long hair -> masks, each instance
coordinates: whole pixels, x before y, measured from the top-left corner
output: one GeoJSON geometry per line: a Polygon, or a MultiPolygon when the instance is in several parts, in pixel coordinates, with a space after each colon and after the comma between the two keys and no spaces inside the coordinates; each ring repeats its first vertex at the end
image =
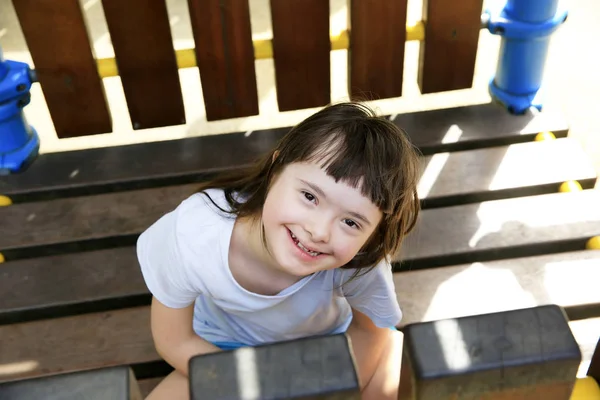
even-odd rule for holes
{"type": "Polygon", "coordinates": [[[419,153],[409,140],[405,132],[387,119],[377,116],[374,111],[364,104],[356,102],[345,102],[327,106],[295,126],[278,142],[276,146],[249,167],[224,174],[202,184],[196,191],[214,188],[223,190],[230,209],[224,210],[239,217],[260,217],[271,184],[274,178],[289,164],[300,162],[316,162],[337,182],[341,181],[359,190],[381,210],[383,218],[356,257],[341,268],[372,268],[383,259],[397,253],[405,236],[414,228],[420,209],[417,188],[419,169],[419,153]]]}

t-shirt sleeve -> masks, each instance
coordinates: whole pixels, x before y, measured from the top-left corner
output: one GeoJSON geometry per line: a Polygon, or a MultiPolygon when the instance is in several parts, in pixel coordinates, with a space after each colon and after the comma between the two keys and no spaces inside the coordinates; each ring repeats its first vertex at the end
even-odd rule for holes
{"type": "Polygon", "coordinates": [[[359,272],[359,276],[348,282],[354,270],[346,270],[341,282],[342,286],[342,292],[352,308],[357,310],[367,315],[373,322],[377,326],[383,328],[397,326],[402,318],[402,312],[397,300],[392,270],[390,263],[383,259],[377,266],[367,273],[359,272]]]}
{"type": "Polygon", "coordinates": [[[201,292],[194,282],[195,275],[194,266],[189,257],[186,257],[185,249],[190,244],[184,243],[190,239],[182,233],[179,227],[181,220],[188,217],[190,204],[189,200],[183,202],[179,207],[163,216],[159,219],[140,235],[137,242],[137,256],[145,282],[149,290],[155,298],[168,307],[175,308],[183,308],[192,304],[201,292]]]}

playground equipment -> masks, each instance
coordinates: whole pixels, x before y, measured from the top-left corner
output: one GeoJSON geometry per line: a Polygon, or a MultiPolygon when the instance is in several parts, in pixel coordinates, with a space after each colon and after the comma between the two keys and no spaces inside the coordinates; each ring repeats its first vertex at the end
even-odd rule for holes
{"type": "MultiPolygon", "coordinates": [[[[465,89],[472,85],[478,35],[488,24],[481,21],[481,0],[456,0],[450,8],[445,0],[428,0],[423,21],[405,29],[394,28],[406,25],[406,1],[375,0],[350,2],[350,29],[332,38],[328,28],[329,2],[320,0],[272,0],[273,39],[253,41],[249,27],[249,13],[246,1],[188,0],[195,48],[174,51],[164,1],[106,0],[94,4],[103,6],[115,58],[94,59],[79,0],[18,0],[13,3],[39,75],[39,81],[59,138],[107,133],[113,129],[102,87],[102,77],[120,76],[133,127],[143,136],[144,129],[186,123],[177,68],[199,68],[208,120],[254,116],[258,110],[254,60],[270,56],[274,59],[279,110],[319,107],[330,101],[330,49],[349,48],[349,94],[373,93],[378,99],[402,96],[403,41],[422,40],[418,81],[422,94],[465,89]]],[[[120,382],[131,382],[130,368],[145,394],[172,370],[156,352],[148,326],[150,298],[134,254],[137,235],[189,195],[199,182],[216,173],[239,168],[271,148],[289,127],[203,136],[122,146],[42,154],[25,173],[0,177],[0,211],[0,338],[8,344],[0,353],[0,382],[9,384],[26,379],[49,380],[57,375],[120,366],[120,382]]],[[[388,115],[389,119],[406,131],[423,154],[419,192],[423,207],[418,226],[392,261],[395,283],[405,325],[555,303],[563,307],[585,363],[591,360],[600,330],[599,259],[600,191],[589,190],[598,178],[582,147],[568,135],[569,125],[558,114],[528,110],[519,116],[506,112],[507,105],[489,104],[388,115]]],[[[518,63],[511,63],[498,75],[511,76],[518,63]]],[[[81,374],[81,385],[91,383],[90,375],[81,374]]],[[[589,383],[598,373],[584,380],[589,383]]]]}
{"type": "Polygon", "coordinates": [[[36,81],[35,74],[26,63],[4,60],[1,46],[0,48],[0,175],[22,172],[33,162],[38,153],[39,147],[39,137],[34,128],[28,124],[23,113],[23,109],[30,101],[30,90],[32,83],[36,81]]]}

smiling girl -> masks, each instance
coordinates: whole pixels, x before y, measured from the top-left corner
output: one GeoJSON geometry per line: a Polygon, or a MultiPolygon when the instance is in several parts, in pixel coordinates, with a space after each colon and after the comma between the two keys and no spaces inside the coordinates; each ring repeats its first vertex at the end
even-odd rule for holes
{"type": "Polygon", "coordinates": [[[414,227],[419,211],[419,200],[417,194],[418,154],[403,131],[362,104],[348,102],[328,106],[297,125],[267,154],[250,168],[219,177],[202,185],[199,190],[157,221],[140,236],[137,246],[138,258],[145,281],[153,297],[151,309],[151,328],[157,351],[175,370],[160,383],[148,398],[188,398],[188,361],[196,355],[310,336],[347,332],[353,348],[364,399],[397,399],[402,335],[394,329],[403,317],[396,296],[390,262],[399,249],[403,239],[414,227]]]}

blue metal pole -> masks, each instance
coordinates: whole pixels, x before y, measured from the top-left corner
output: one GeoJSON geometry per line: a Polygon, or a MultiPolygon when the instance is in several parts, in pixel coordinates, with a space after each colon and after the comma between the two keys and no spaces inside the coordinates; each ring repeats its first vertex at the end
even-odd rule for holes
{"type": "Polygon", "coordinates": [[[22,172],[34,161],[38,154],[40,144],[38,135],[34,128],[28,124],[23,113],[23,109],[30,101],[30,90],[32,83],[36,81],[35,74],[26,63],[4,60],[1,47],[0,49],[0,175],[12,174],[22,172]]]}
{"type": "Polygon", "coordinates": [[[496,73],[489,85],[489,91],[493,99],[498,100],[502,104],[512,113],[521,114],[533,106],[541,111],[542,105],[540,91],[551,35],[567,19],[567,10],[559,10],[558,4],[560,0],[507,0],[502,9],[493,11],[487,9],[484,14],[488,21],[488,30],[492,33],[502,36],[496,73]]]}

